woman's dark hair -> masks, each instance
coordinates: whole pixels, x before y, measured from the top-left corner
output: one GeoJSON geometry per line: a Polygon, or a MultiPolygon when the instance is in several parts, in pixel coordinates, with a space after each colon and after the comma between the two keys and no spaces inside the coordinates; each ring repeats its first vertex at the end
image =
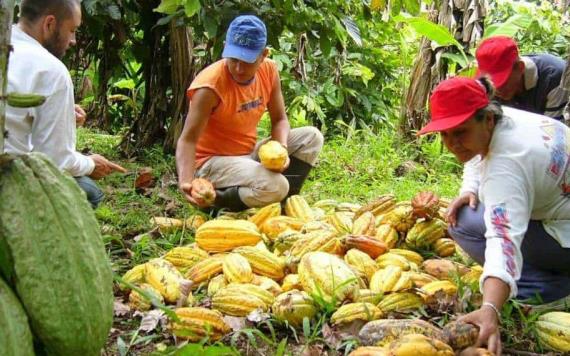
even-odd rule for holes
{"type": "Polygon", "coordinates": [[[495,88],[491,80],[487,75],[476,80],[484,87],[490,102],[487,106],[476,111],[475,116],[476,121],[482,121],[486,117],[488,113],[492,113],[495,123],[502,119],[503,115],[503,111],[501,106],[498,101],[494,100],[495,92],[495,88]]]}
{"type": "Polygon", "coordinates": [[[74,6],[80,5],[79,0],[21,0],[19,18],[29,23],[34,23],[43,16],[50,15],[54,15],[59,20],[69,17],[74,6]]]}

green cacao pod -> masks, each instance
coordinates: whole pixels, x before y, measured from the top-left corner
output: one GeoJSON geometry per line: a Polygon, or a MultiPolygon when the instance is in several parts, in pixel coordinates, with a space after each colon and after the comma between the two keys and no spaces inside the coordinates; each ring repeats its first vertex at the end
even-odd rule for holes
{"type": "Polygon", "coordinates": [[[317,309],[312,298],[306,293],[306,292],[295,289],[281,294],[277,296],[271,308],[275,318],[282,321],[286,321],[291,325],[295,327],[299,327],[302,325],[304,317],[310,320],[316,315],[317,309]]]}
{"type": "Polygon", "coordinates": [[[65,176],[46,156],[39,153],[33,153],[14,159],[6,158],[0,165],[0,269],[7,282],[15,291],[27,314],[34,334],[42,344],[48,354],[71,355],[99,355],[112,324],[113,310],[112,273],[94,213],[83,192],[72,178],[65,176]]]}
{"type": "Polygon", "coordinates": [[[0,277],[0,325],[2,325],[2,330],[0,333],[0,355],[6,355],[21,356],[34,355],[33,343],[31,331],[28,324],[28,319],[21,304],[8,285],[0,277]]]}
{"type": "Polygon", "coordinates": [[[409,246],[413,247],[424,248],[430,247],[439,239],[445,237],[445,232],[447,228],[447,224],[441,220],[437,219],[427,220],[419,222],[412,227],[408,232],[406,236],[406,242],[409,246]]]}

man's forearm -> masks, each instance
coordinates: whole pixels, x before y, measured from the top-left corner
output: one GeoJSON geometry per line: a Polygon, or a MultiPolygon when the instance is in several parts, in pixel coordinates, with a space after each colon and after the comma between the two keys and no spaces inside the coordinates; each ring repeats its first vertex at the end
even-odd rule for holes
{"type": "Polygon", "coordinates": [[[290,125],[288,121],[289,120],[280,120],[272,126],[272,130],[271,135],[273,140],[275,140],[279,142],[285,146],[287,146],[287,142],[289,134],[290,129],[290,125]]]}
{"type": "Polygon", "coordinates": [[[176,154],[176,163],[178,174],[178,180],[180,186],[183,183],[189,183],[193,180],[195,171],[195,145],[185,142],[179,141],[177,145],[176,154]]]}

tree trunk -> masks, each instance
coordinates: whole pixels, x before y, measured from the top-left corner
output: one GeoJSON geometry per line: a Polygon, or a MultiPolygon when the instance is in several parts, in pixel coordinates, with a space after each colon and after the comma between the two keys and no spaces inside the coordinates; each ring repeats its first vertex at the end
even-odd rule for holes
{"type": "Polygon", "coordinates": [[[196,73],[196,68],[193,59],[193,45],[191,29],[183,24],[178,24],[176,20],[170,22],[170,43],[171,69],[171,77],[173,98],[170,106],[172,110],[170,124],[164,144],[164,148],[165,152],[174,152],[176,148],[176,143],[183,129],[188,106],[186,94],[186,91],[190,84],[196,73]]]}
{"type": "Polygon", "coordinates": [[[11,48],[10,44],[11,34],[11,28],[13,20],[14,0],[2,0],[0,4],[0,99],[0,154],[3,154],[4,150],[5,126],[6,103],[7,87],[8,80],[7,79],[8,61],[11,48]]]}
{"type": "Polygon", "coordinates": [[[144,33],[143,41],[149,48],[148,56],[143,61],[145,89],[145,96],[142,110],[129,130],[125,135],[120,145],[123,152],[128,156],[137,155],[143,148],[147,148],[158,142],[162,142],[165,136],[165,124],[170,113],[167,91],[170,87],[169,42],[165,26],[155,26],[161,16],[153,11],[161,2],[156,0],[151,1],[139,0],[141,11],[141,23],[149,24],[143,29],[144,33]],[[142,17],[147,17],[144,21],[142,17]]]}

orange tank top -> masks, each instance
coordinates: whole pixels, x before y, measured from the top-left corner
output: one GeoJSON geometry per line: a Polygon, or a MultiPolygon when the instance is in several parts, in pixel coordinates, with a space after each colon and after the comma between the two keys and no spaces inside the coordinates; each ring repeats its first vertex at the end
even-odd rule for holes
{"type": "Polygon", "coordinates": [[[222,59],[207,67],[196,76],[186,93],[190,102],[196,90],[202,88],[208,88],[214,91],[220,99],[220,103],[211,114],[205,128],[198,141],[196,149],[196,168],[201,167],[211,156],[237,156],[250,154],[255,146],[257,137],[257,126],[266,108],[271,95],[274,81],[277,76],[277,68],[275,62],[266,58],[256,72],[254,80],[249,85],[240,85],[232,78],[226,64],[226,60],[222,59]]]}

